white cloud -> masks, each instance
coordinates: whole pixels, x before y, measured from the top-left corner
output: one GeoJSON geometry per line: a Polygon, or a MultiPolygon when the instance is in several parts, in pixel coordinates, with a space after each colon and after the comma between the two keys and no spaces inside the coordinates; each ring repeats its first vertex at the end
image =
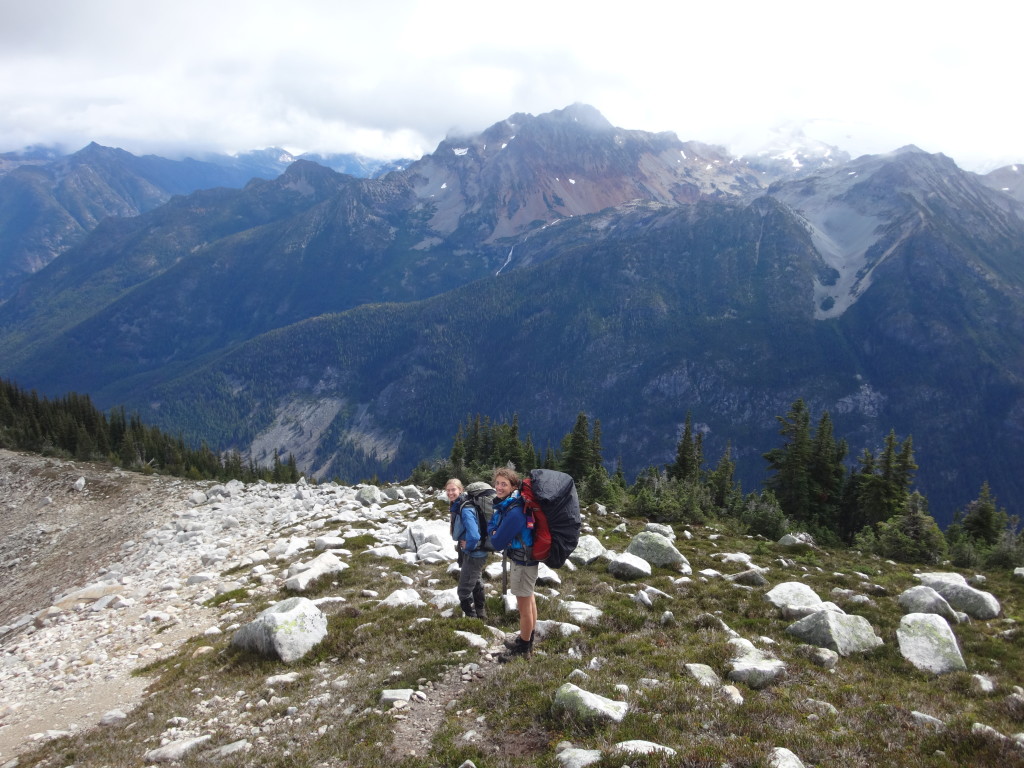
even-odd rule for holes
{"type": "Polygon", "coordinates": [[[313,151],[359,151],[373,155],[412,155],[431,150],[446,133],[477,131],[518,111],[539,113],[577,102],[593,104],[615,125],[652,131],[673,130],[681,137],[748,148],[771,138],[772,129],[799,123],[810,135],[839,144],[853,153],[886,151],[908,143],[951,156],[966,167],[1024,159],[1016,85],[1016,35],[1024,15],[1015,5],[987,0],[971,3],[868,0],[854,6],[792,0],[705,5],[642,1],[608,8],[583,2],[494,4],[382,0],[373,5],[317,0],[270,1],[124,0],[0,0],[0,151],[34,143],[62,143],[72,150],[92,140],[137,152],[211,149],[242,150],[274,145],[313,151]]]}

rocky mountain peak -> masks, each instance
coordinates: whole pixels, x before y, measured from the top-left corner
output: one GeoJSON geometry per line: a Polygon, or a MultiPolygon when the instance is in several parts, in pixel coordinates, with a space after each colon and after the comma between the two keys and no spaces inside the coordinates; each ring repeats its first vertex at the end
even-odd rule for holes
{"type": "Polygon", "coordinates": [[[335,193],[338,189],[344,177],[332,170],[309,160],[300,159],[289,165],[281,176],[272,183],[286,189],[290,189],[306,196],[310,196],[320,199],[335,193]]]}
{"type": "Polygon", "coordinates": [[[981,181],[990,188],[1007,194],[1019,202],[1024,203],[1024,165],[1013,164],[996,169],[981,177],[981,181]]]}
{"type": "Polygon", "coordinates": [[[592,106],[578,104],[537,116],[519,113],[474,136],[446,138],[433,153],[412,164],[407,171],[413,187],[427,209],[432,210],[431,226],[439,235],[449,235],[468,224],[476,232],[485,229],[487,242],[516,237],[556,221],[636,201],[676,204],[693,202],[705,195],[743,195],[760,188],[760,182],[749,169],[715,152],[712,159],[682,143],[675,134],[616,129],[592,106]]]}

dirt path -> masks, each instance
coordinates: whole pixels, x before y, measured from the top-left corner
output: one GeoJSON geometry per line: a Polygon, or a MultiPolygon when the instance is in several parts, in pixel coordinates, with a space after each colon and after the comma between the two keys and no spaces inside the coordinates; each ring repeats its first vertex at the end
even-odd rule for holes
{"type": "MultiPolygon", "coordinates": [[[[49,607],[57,596],[95,581],[101,572],[120,561],[123,544],[166,522],[196,485],[178,479],[125,472],[105,465],[68,461],[0,450],[0,598],[0,625],[10,625],[26,614],[36,614],[49,607]],[[74,490],[78,478],[85,478],[85,488],[74,490]]],[[[0,763],[27,746],[29,735],[95,724],[109,709],[129,709],[139,702],[149,681],[130,676],[136,665],[166,653],[201,630],[207,614],[200,607],[159,635],[158,641],[132,629],[148,606],[142,605],[98,618],[95,630],[90,623],[48,628],[46,643],[41,643],[33,622],[0,636],[0,661],[27,662],[32,668],[80,664],[109,645],[111,654],[101,673],[76,675],[70,681],[41,688],[38,682],[22,688],[9,681],[0,698],[0,763]],[[101,621],[115,621],[117,625],[99,626],[101,621]]]]}
{"type": "Polygon", "coordinates": [[[68,461],[0,450],[0,572],[5,586],[0,595],[0,625],[12,622],[18,615],[47,608],[56,593],[69,591],[96,577],[97,571],[119,561],[122,545],[169,518],[169,509],[187,496],[190,485],[179,479],[117,470],[105,465],[68,461]],[[84,476],[86,485],[82,491],[74,490],[75,481],[84,476]]]}

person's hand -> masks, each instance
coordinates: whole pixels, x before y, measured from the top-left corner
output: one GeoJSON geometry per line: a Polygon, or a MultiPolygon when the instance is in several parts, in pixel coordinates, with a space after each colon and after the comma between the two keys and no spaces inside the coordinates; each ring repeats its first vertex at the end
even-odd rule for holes
{"type": "Polygon", "coordinates": [[[464,540],[459,540],[459,548],[465,550],[466,546],[466,541],[464,540]]]}

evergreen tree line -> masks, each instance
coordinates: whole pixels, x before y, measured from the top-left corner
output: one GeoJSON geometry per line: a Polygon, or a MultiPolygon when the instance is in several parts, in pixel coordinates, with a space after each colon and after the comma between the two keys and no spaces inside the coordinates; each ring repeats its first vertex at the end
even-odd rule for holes
{"type": "Polygon", "coordinates": [[[271,467],[259,467],[251,460],[245,461],[237,451],[222,455],[215,454],[204,442],[197,448],[190,447],[181,436],[172,437],[155,428],[144,425],[137,414],[127,415],[123,408],[113,410],[108,416],[94,406],[88,396],[73,393],[53,400],[22,390],[10,381],[0,379],[0,448],[29,451],[52,456],[82,460],[100,460],[143,472],[159,472],[200,480],[204,479],[278,482],[287,483],[296,482],[300,476],[294,456],[290,455],[283,461],[276,453],[271,467]]]}
{"type": "MultiPolygon", "coordinates": [[[[467,481],[488,480],[494,467],[510,464],[522,473],[540,467],[565,471],[575,479],[582,504],[600,503],[629,514],[664,522],[702,523],[731,520],[748,533],[777,539],[787,532],[807,531],[825,546],[847,545],[906,562],[936,563],[948,558],[959,567],[1015,567],[1024,565],[1024,539],[1019,534],[1019,519],[1001,508],[985,482],[977,498],[958,511],[944,535],[929,513],[927,498],[912,488],[917,467],[911,436],[900,441],[892,430],[877,453],[865,449],[851,469],[847,464],[848,445],[834,436],[830,415],[825,411],[812,429],[812,414],[801,399],[779,421],[782,444],[763,454],[770,474],[763,490],[745,494],[734,478],[735,466],[729,445],[712,468],[705,460],[702,434],[688,413],[673,463],[644,469],[630,485],[617,459],[615,471],[609,474],[603,454],[600,421],[580,412],[572,428],[557,445],[539,450],[529,434],[521,439],[518,414],[509,421],[492,421],[477,414],[458,427],[448,459],[432,465],[422,461],[409,481],[439,487],[452,475],[467,481]]],[[[80,460],[101,460],[143,472],[160,472],[196,479],[295,482],[301,477],[293,454],[283,460],[276,452],[271,467],[260,467],[235,451],[218,455],[204,443],[197,448],[144,424],[136,413],[128,417],[122,407],[104,415],[87,396],[73,393],[50,401],[0,378],[0,447],[80,460]]]]}
{"type": "Polygon", "coordinates": [[[945,535],[929,513],[927,499],[913,487],[916,465],[912,437],[900,440],[892,430],[877,453],[865,449],[852,467],[848,465],[847,441],[836,439],[830,415],[826,411],[812,428],[812,415],[803,400],[795,401],[786,415],[777,417],[782,445],[763,454],[769,474],[763,490],[745,494],[736,479],[730,444],[712,467],[705,462],[703,436],[688,413],[673,463],[644,469],[631,485],[626,482],[620,459],[610,475],[602,454],[600,421],[579,412],[573,427],[556,449],[548,445],[541,456],[530,435],[521,440],[518,414],[509,421],[494,422],[478,415],[459,426],[449,458],[432,466],[423,461],[409,480],[441,488],[448,477],[489,481],[492,468],[510,464],[522,473],[540,467],[564,471],[575,479],[582,504],[598,503],[657,521],[695,524],[731,520],[747,533],[776,540],[788,532],[810,532],[821,545],[853,547],[900,561],[935,564],[948,558],[959,567],[1014,567],[1024,565],[1024,539],[1018,534],[1019,520],[999,507],[986,482],[977,498],[958,512],[945,535]]]}

